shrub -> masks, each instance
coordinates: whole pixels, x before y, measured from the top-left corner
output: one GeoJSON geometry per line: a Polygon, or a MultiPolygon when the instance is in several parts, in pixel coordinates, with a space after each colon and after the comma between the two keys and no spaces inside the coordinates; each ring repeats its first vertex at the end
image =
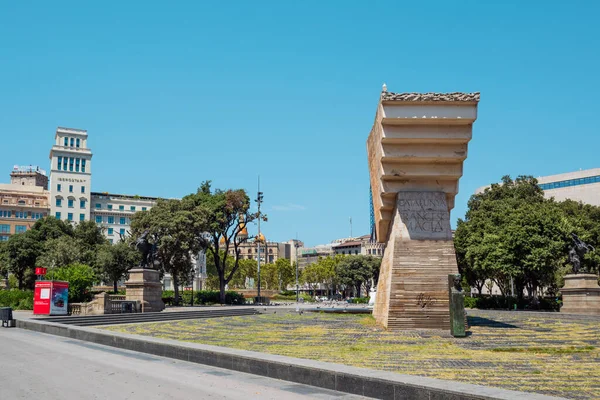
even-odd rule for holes
{"type": "Polygon", "coordinates": [[[68,297],[70,302],[86,302],[92,299],[91,289],[96,279],[94,271],[90,266],[82,264],[75,264],[64,267],[60,267],[48,272],[48,279],[53,280],[65,281],[69,282],[68,297]]]}
{"type": "Polygon", "coordinates": [[[464,302],[465,309],[466,308],[476,308],[477,306],[477,299],[472,297],[465,297],[464,302]]]}
{"type": "Polygon", "coordinates": [[[33,291],[24,291],[16,289],[12,289],[8,290],[0,290],[0,307],[10,307],[16,310],[29,310],[33,309],[33,291]]]}
{"type": "MultiPolygon", "coordinates": [[[[193,291],[194,297],[194,304],[220,304],[220,291],[214,291],[202,290],[200,291],[193,291]]],[[[233,291],[226,291],[225,304],[244,304],[245,302],[244,296],[240,293],[233,291]]],[[[174,305],[174,291],[170,290],[165,290],[162,294],[163,303],[170,305],[174,305]]],[[[183,305],[189,305],[191,302],[192,291],[180,291],[181,301],[183,305]]]]}
{"type": "Polygon", "coordinates": [[[352,298],[350,302],[354,304],[368,304],[369,300],[369,298],[367,297],[362,297],[358,298],[352,298]]]}

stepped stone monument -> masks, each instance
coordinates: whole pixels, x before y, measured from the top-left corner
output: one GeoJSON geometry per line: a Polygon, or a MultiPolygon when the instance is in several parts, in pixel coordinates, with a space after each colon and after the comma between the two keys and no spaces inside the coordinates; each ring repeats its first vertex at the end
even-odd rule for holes
{"type": "Polygon", "coordinates": [[[377,241],[387,244],[382,262],[373,314],[378,324],[390,329],[414,329],[419,328],[450,329],[448,274],[458,274],[450,224],[450,214],[467,154],[467,147],[472,135],[472,126],[477,117],[477,109],[480,93],[390,93],[384,85],[376,112],[375,121],[367,142],[368,156],[377,241]]]}

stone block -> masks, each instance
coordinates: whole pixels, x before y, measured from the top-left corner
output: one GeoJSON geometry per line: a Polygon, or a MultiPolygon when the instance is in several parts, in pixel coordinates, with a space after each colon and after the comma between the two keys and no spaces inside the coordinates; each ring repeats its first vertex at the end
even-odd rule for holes
{"type": "Polygon", "coordinates": [[[600,315],[600,287],[598,284],[598,277],[593,274],[571,274],[565,276],[565,285],[561,290],[563,302],[560,312],[576,314],[596,315],[600,315]]]}
{"type": "Polygon", "coordinates": [[[327,389],[335,390],[336,384],[336,374],[330,371],[322,370],[313,368],[294,365],[290,365],[289,370],[289,380],[297,383],[310,385],[327,389]]]}
{"type": "Polygon", "coordinates": [[[162,300],[162,285],[160,281],[159,271],[148,269],[133,269],[129,271],[129,280],[125,283],[126,289],[126,300],[140,302],[143,308],[143,312],[156,312],[164,310],[165,306],[162,300]]]}
{"type": "Polygon", "coordinates": [[[364,390],[364,386],[363,388],[365,378],[340,373],[336,375],[336,390],[358,395],[363,396],[364,390]]]}

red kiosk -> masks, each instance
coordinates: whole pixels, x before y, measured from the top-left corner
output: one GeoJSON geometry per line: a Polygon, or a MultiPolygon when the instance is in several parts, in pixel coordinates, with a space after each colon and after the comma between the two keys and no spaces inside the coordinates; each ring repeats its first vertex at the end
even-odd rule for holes
{"type": "MultiPolygon", "coordinates": [[[[38,315],[68,315],[68,291],[69,283],[61,281],[52,281],[38,280],[35,282],[33,314],[38,315]]],[[[36,268],[36,275],[40,276],[40,277],[46,274],[46,268],[36,268]]]]}

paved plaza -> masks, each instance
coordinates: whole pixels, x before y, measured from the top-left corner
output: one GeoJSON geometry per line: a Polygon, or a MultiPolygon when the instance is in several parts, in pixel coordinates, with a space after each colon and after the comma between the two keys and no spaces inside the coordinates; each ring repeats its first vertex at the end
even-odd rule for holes
{"type": "Polygon", "coordinates": [[[368,315],[305,313],[300,315],[279,310],[274,314],[255,316],[116,326],[105,328],[110,330],[275,354],[430,377],[578,399],[600,398],[600,318],[552,313],[536,313],[469,310],[470,335],[466,338],[454,338],[445,332],[429,330],[392,332],[384,331],[376,326],[372,317],[368,315]]]}

